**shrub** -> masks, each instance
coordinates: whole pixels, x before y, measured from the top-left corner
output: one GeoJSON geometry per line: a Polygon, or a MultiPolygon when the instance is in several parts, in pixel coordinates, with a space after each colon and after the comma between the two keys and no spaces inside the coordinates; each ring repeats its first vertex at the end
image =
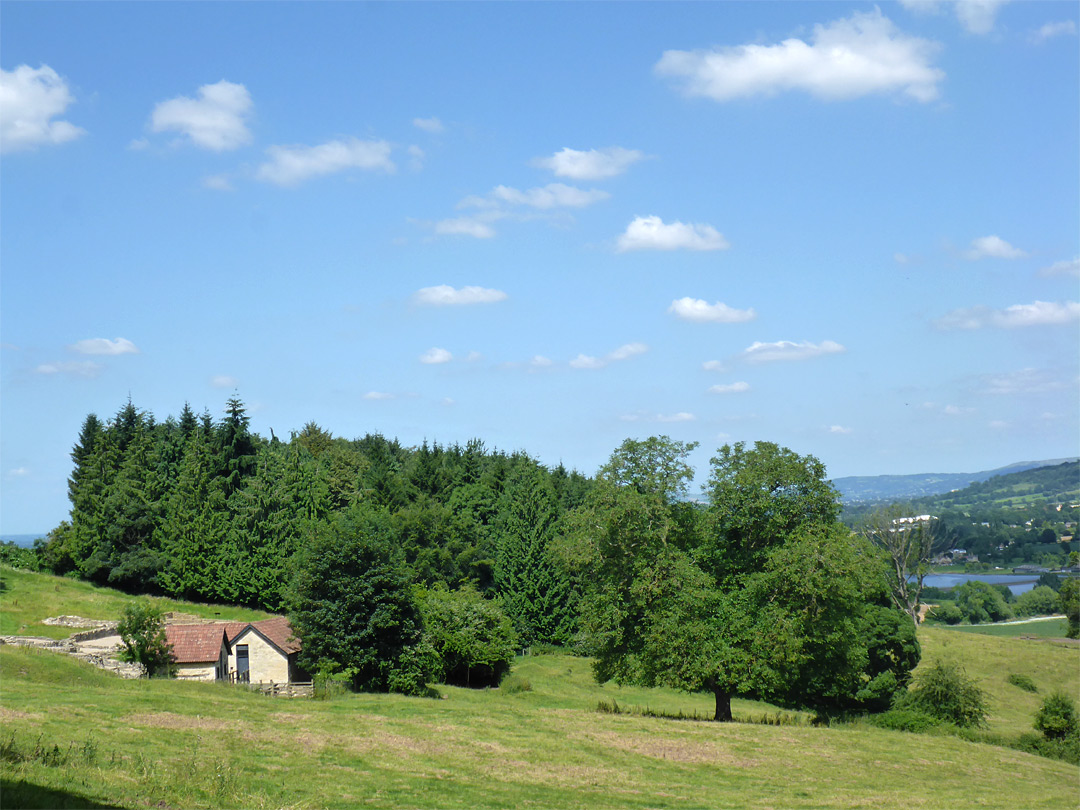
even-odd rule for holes
{"type": "Polygon", "coordinates": [[[1038,690],[1036,685],[1029,676],[1021,674],[1010,674],[1007,678],[1007,682],[1024,690],[1033,693],[1037,692],[1038,690]]]}
{"type": "Polygon", "coordinates": [[[940,660],[917,673],[914,685],[894,703],[894,708],[917,710],[945,722],[950,722],[961,728],[982,726],[988,714],[986,696],[974,680],[966,676],[962,668],[954,662],[940,660]]]}
{"type": "Polygon", "coordinates": [[[1068,622],[1067,637],[1072,638],[1080,638],[1080,578],[1069,578],[1061,587],[1059,594],[1061,609],[1066,615],[1068,622]]]}
{"type": "Polygon", "coordinates": [[[940,721],[936,718],[915,707],[908,708],[895,708],[879,714],[867,716],[866,721],[877,727],[893,730],[917,733],[921,733],[940,725],[940,721]]]}
{"type": "Polygon", "coordinates": [[[440,585],[427,592],[418,591],[418,602],[424,622],[425,636],[437,656],[436,670],[444,683],[480,687],[497,685],[509,670],[514,657],[517,642],[512,623],[498,603],[484,598],[469,584],[453,592],[440,585]]]}
{"type": "Polygon", "coordinates": [[[532,686],[530,681],[525,677],[518,675],[511,675],[504,679],[499,687],[500,691],[509,694],[515,694],[532,691],[532,686]]]}
{"type": "Polygon", "coordinates": [[[1050,586],[1040,585],[1018,596],[1016,600],[1016,614],[1023,616],[1050,615],[1056,612],[1059,608],[1059,600],[1058,595],[1050,586]]]}
{"type": "Polygon", "coordinates": [[[999,621],[1013,617],[1001,589],[980,581],[968,581],[954,588],[953,592],[957,606],[967,620],[974,624],[999,621]]]}
{"type": "Polygon", "coordinates": [[[142,665],[148,677],[169,673],[172,663],[172,649],[166,639],[164,620],[161,611],[145,600],[138,600],[128,604],[125,608],[116,630],[124,646],[119,655],[124,660],[142,665]]]}
{"type": "Polygon", "coordinates": [[[933,608],[927,615],[928,620],[939,621],[952,625],[958,624],[964,619],[964,614],[954,602],[950,601],[945,601],[933,608]]]}
{"type": "Polygon", "coordinates": [[[1035,729],[1039,731],[1048,739],[1062,739],[1070,735],[1076,735],[1080,730],[1075,703],[1072,699],[1063,693],[1058,691],[1047,697],[1036,714],[1034,724],[1035,729]]]}

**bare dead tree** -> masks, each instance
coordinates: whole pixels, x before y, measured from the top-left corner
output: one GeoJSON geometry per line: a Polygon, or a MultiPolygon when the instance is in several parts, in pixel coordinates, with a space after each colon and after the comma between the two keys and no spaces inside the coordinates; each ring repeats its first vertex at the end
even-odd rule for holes
{"type": "Polygon", "coordinates": [[[861,533],[876,546],[884,550],[891,561],[890,594],[897,607],[912,616],[917,625],[920,620],[921,596],[924,578],[929,571],[929,562],[941,540],[938,519],[930,515],[910,516],[900,505],[892,505],[875,511],[868,516],[861,527],[861,533]]]}

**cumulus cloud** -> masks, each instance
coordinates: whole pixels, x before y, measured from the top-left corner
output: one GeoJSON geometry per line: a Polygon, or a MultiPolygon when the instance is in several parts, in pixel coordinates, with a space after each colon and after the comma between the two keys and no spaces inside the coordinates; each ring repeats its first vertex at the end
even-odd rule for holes
{"type": "Polygon", "coordinates": [[[584,151],[568,148],[564,148],[550,157],[533,159],[532,165],[552,171],[556,176],[577,180],[596,180],[614,177],[626,171],[628,167],[644,157],[642,152],[621,147],[609,147],[584,151]]]}
{"type": "Polygon", "coordinates": [[[831,434],[844,435],[850,434],[854,431],[850,428],[838,425],[833,425],[828,428],[828,432],[831,434]]]}
{"type": "Polygon", "coordinates": [[[722,394],[743,393],[749,391],[751,387],[748,382],[740,381],[735,383],[713,385],[708,389],[709,393],[722,394]]]}
{"type": "Polygon", "coordinates": [[[90,379],[98,376],[104,368],[101,364],[93,361],[66,361],[62,362],[50,363],[38,365],[34,372],[48,376],[57,375],[72,376],[90,379]]]}
{"type": "Polygon", "coordinates": [[[441,364],[449,362],[453,359],[453,354],[444,348],[433,347],[419,357],[420,362],[426,364],[441,364]]]}
{"type": "Polygon", "coordinates": [[[1030,35],[1030,41],[1036,44],[1040,44],[1052,38],[1060,36],[1072,36],[1077,34],[1077,28],[1075,22],[1071,20],[1061,21],[1062,22],[1046,23],[1030,35]]]}
{"type": "Polygon", "coordinates": [[[128,339],[119,337],[114,340],[103,338],[84,339],[68,347],[78,353],[88,355],[112,355],[135,354],[140,353],[139,349],[128,339]]]}
{"type": "Polygon", "coordinates": [[[214,375],[210,381],[211,386],[218,388],[237,388],[238,382],[235,377],[228,375],[214,375]]]}
{"type": "Polygon", "coordinates": [[[1015,259],[1025,257],[1025,252],[1014,247],[996,235],[990,235],[973,239],[970,247],[964,254],[965,258],[973,261],[985,258],[1015,259]]]}
{"type": "Polygon", "coordinates": [[[44,144],[61,144],[75,139],[84,134],[85,130],[65,120],[56,120],[73,103],[74,98],[65,80],[46,64],[36,69],[24,64],[11,71],[0,70],[0,152],[10,152],[31,149],[44,144]]]}
{"type": "Polygon", "coordinates": [[[17,467],[19,468],[14,468],[7,471],[7,476],[10,478],[18,478],[30,476],[30,470],[25,467],[17,467]]]}
{"type": "Polygon", "coordinates": [[[504,205],[529,207],[540,210],[548,210],[556,208],[581,208],[609,198],[609,193],[601,190],[585,190],[559,183],[553,183],[546,186],[529,189],[524,191],[511,187],[500,185],[484,196],[468,196],[458,204],[459,208],[477,207],[482,208],[496,208],[504,205]]]}
{"type": "Polygon", "coordinates": [[[412,120],[414,126],[426,132],[433,134],[437,134],[443,132],[445,128],[441,120],[437,117],[425,118],[417,117],[412,120]]]}
{"type": "Polygon", "coordinates": [[[697,322],[736,323],[747,322],[757,317],[754,309],[739,310],[720,302],[710,304],[704,300],[685,297],[674,301],[667,310],[680,319],[697,322]]]}
{"type": "Polygon", "coordinates": [[[467,286],[457,289],[447,284],[419,289],[412,297],[415,304],[427,306],[454,306],[493,303],[504,301],[508,297],[506,293],[500,290],[475,286],[467,286]]]}
{"type": "Polygon", "coordinates": [[[396,398],[394,394],[386,392],[374,391],[369,391],[363,395],[363,399],[371,401],[382,401],[396,398]]]}
{"type": "Polygon", "coordinates": [[[803,360],[829,354],[841,353],[846,351],[845,347],[833,341],[826,340],[819,344],[808,342],[781,341],[768,343],[762,342],[754,342],[741,354],[746,361],[754,363],[795,360],[803,360]]]}
{"type": "Polygon", "coordinates": [[[390,157],[391,146],[388,142],[379,140],[366,141],[355,138],[347,138],[313,146],[271,146],[265,150],[270,159],[258,167],[255,175],[257,179],[281,186],[294,186],[311,178],[353,169],[372,171],[381,170],[391,174],[397,169],[390,157]]]}
{"type": "Polygon", "coordinates": [[[234,190],[231,180],[228,175],[222,174],[203,177],[202,183],[203,187],[208,189],[220,191],[230,191],[234,190]]]}
{"type": "Polygon", "coordinates": [[[682,249],[701,251],[723,250],[730,246],[726,239],[710,225],[702,224],[688,224],[676,221],[666,225],[658,216],[635,217],[627,227],[626,231],[617,238],[617,252],[625,252],[639,250],[662,250],[666,251],[682,249]]]}
{"type": "Polygon", "coordinates": [[[648,347],[642,343],[632,343],[623,345],[602,357],[597,357],[581,354],[570,361],[569,365],[574,368],[581,369],[597,369],[602,368],[613,362],[625,360],[644,353],[648,351],[648,347]]]}
{"type": "Polygon", "coordinates": [[[948,416],[958,416],[967,415],[974,412],[975,408],[958,406],[949,404],[942,409],[942,413],[948,416]]]}
{"type": "Polygon", "coordinates": [[[722,362],[717,360],[703,361],[702,370],[720,372],[726,371],[726,365],[722,362]]]}
{"type": "Polygon", "coordinates": [[[1080,277],[1080,258],[1076,258],[1069,260],[1064,260],[1056,262],[1049,266],[1040,270],[1040,276],[1049,277],[1061,275],[1067,275],[1080,277]]]}
{"type": "Polygon", "coordinates": [[[553,361],[542,355],[534,355],[529,362],[530,366],[534,368],[545,368],[553,365],[553,361]]]}
{"type": "Polygon", "coordinates": [[[944,72],[931,64],[940,46],[936,42],[902,34],[891,21],[877,9],[814,27],[809,43],[793,37],[773,46],[752,44],[708,50],[685,51],[671,50],[665,52],[653,69],[659,74],[679,81],[686,95],[708,97],[719,102],[798,89],[825,100],[846,100],[879,93],[901,93],[920,102],[928,102],[938,98],[938,83],[944,79],[944,72]]]}
{"type": "Polygon", "coordinates": [[[1019,304],[1000,309],[979,306],[963,309],[958,309],[948,313],[936,321],[936,327],[946,330],[971,330],[989,327],[996,328],[1014,328],[1065,324],[1080,320],[1080,303],[1074,302],[1055,303],[1051,302],[1036,301],[1030,304],[1019,304]]]}
{"type": "Polygon", "coordinates": [[[203,85],[198,90],[198,99],[181,96],[158,103],[151,114],[150,127],[153,132],[176,131],[187,137],[195,146],[218,152],[231,150],[250,143],[252,138],[246,122],[253,106],[250,94],[244,85],[222,80],[214,84],[203,85]]]}

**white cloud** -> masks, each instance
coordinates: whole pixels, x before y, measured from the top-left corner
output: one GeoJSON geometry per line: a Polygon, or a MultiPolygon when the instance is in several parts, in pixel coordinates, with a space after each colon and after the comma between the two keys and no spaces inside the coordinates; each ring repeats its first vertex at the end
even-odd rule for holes
{"type": "Polygon", "coordinates": [[[1064,260],[1056,262],[1049,266],[1040,270],[1040,275],[1046,277],[1062,275],[1067,275],[1080,277],[1080,258],[1075,258],[1070,260],[1064,260]]]}
{"type": "Polygon", "coordinates": [[[976,34],[986,34],[993,30],[999,8],[1009,0],[957,0],[955,7],[956,17],[968,32],[976,34]]]}
{"type": "Polygon", "coordinates": [[[642,343],[630,343],[619,347],[603,357],[597,357],[580,354],[569,362],[570,367],[581,369],[600,369],[613,362],[621,361],[648,352],[648,347],[642,343]]]}
{"type": "Polygon", "coordinates": [[[113,340],[103,338],[85,339],[77,342],[69,347],[73,351],[86,355],[110,355],[139,354],[139,350],[131,341],[124,338],[119,337],[113,340]]]}
{"type": "Polygon", "coordinates": [[[996,235],[990,235],[973,239],[970,248],[964,254],[966,259],[975,260],[986,258],[1014,259],[1025,257],[1025,252],[1014,247],[996,235]]]}
{"type": "Polygon", "coordinates": [[[938,14],[944,6],[952,6],[958,21],[969,33],[986,34],[992,30],[996,22],[997,11],[1010,0],[953,0],[946,2],[939,0],[900,0],[900,4],[908,10],[920,14],[938,14]]]}
{"type": "Polygon", "coordinates": [[[311,146],[270,146],[266,151],[270,159],[257,168],[256,179],[282,186],[294,186],[313,177],[326,175],[350,169],[377,170],[393,173],[397,168],[390,158],[391,146],[388,142],[379,140],[366,141],[355,138],[348,138],[311,146]]]}
{"type": "Polygon", "coordinates": [[[500,290],[475,286],[467,286],[457,289],[447,284],[419,289],[412,297],[415,304],[427,306],[452,306],[495,303],[503,301],[508,298],[507,294],[500,290]]]}
{"type": "Polygon", "coordinates": [[[420,362],[426,364],[441,364],[449,362],[453,359],[452,353],[443,348],[433,347],[419,357],[420,362]]]}
{"type": "Polygon", "coordinates": [[[445,128],[442,122],[438,117],[425,118],[415,117],[412,122],[414,126],[426,132],[433,134],[437,134],[443,132],[445,128]]]}
{"type": "Polygon", "coordinates": [[[251,142],[252,136],[246,125],[246,120],[252,110],[253,104],[249,93],[244,85],[222,80],[214,84],[203,85],[198,90],[198,100],[182,96],[158,103],[151,114],[150,126],[153,132],[177,131],[186,136],[196,146],[218,152],[235,149],[251,142]]]}
{"type": "Polygon", "coordinates": [[[586,151],[564,148],[550,157],[533,159],[532,165],[552,171],[557,176],[577,180],[594,180],[610,178],[623,173],[631,165],[644,157],[642,152],[621,147],[608,147],[601,149],[595,149],[586,151]]]}
{"type": "Polygon", "coordinates": [[[1003,420],[993,420],[988,422],[988,426],[993,429],[997,430],[1001,430],[1006,429],[1010,426],[1008,422],[1003,420]]]}
{"type": "Polygon", "coordinates": [[[1054,377],[1048,371],[1032,368],[1026,368],[1019,371],[985,375],[980,378],[981,388],[981,393],[1007,396],[1019,394],[1044,394],[1064,390],[1069,387],[1067,383],[1054,377]]]}
{"type": "Polygon", "coordinates": [[[363,395],[363,399],[371,401],[382,401],[396,398],[394,394],[386,392],[374,391],[370,391],[363,395]]]}
{"type": "Polygon", "coordinates": [[[701,368],[707,371],[722,372],[727,370],[725,364],[717,360],[704,361],[701,368]]]}
{"type": "Polygon", "coordinates": [[[685,297],[673,301],[668,311],[681,319],[696,322],[736,323],[747,322],[757,317],[754,309],[741,310],[730,307],[720,301],[710,305],[706,300],[685,297]]]}
{"type": "Polygon", "coordinates": [[[709,393],[721,394],[742,393],[749,391],[751,387],[748,382],[740,381],[734,383],[713,385],[708,389],[709,393]]]}
{"type": "Polygon", "coordinates": [[[723,236],[710,225],[700,224],[687,224],[677,221],[666,225],[657,215],[646,217],[637,217],[628,225],[626,231],[617,239],[617,251],[622,252],[638,250],[670,250],[685,249],[699,251],[706,251],[727,249],[730,245],[723,236]]]}
{"type": "Polygon", "coordinates": [[[696,421],[697,417],[693,414],[688,412],[680,412],[667,415],[658,413],[654,414],[643,412],[620,415],[622,421],[634,422],[641,421],[668,423],[675,423],[696,421]]]}
{"type": "Polygon", "coordinates": [[[41,364],[35,369],[36,373],[44,375],[62,375],[86,378],[95,378],[102,372],[103,366],[99,363],[92,361],[67,361],[61,362],[41,364]]]}
{"type": "Polygon", "coordinates": [[[1071,20],[1061,21],[1062,22],[1046,23],[1030,35],[1030,41],[1037,44],[1044,42],[1049,39],[1059,36],[1072,36],[1077,34],[1077,28],[1075,22],[1071,20]]]}
{"type": "Polygon", "coordinates": [[[202,181],[203,187],[208,189],[222,191],[230,191],[234,190],[231,180],[228,175],[224,174],[205,176],[202,181]]]}
{"type": "Polygon", "coordinates": [[[434,233],[441,235],[462,235],[485,239],[495,237],[495,230],[485,218],[469,217],[460,217],[441,220],[434,224],[434,233]]]}
{"type": "Polygon", "coordinates": [[[844,435],[850,434],[854,431],[850,428],[838,425],[833,425],[828,428],[829,434],[844,435]]]}
{"type": "Polygon", "coordinates": [[[585,190],[559,183],[553,183],[543,187],[533,188],[525,191],[502,185],[498,186],[485,196],[468,196],[458,204],[458,208],[476,207],[483,208],[499,207],[503,204],[524,206],[542,210],[565,207],[576,208],[584,207],[609,198],[610,193],[600,190],[585,190]]]}
{"type": "Polygon", "coordinates": [[[754,363],[793,360],[804,360],[823,355],[839,353],[846,351],[845,347],[833,341],[826,340],[819,344],[804,342],[781,341],[768,343],[755,342],[742,353],[742,357],[746,360],[754,363]]]}
{"type": "Polygon", "coordinates": [[[538,368],[550,367],[553,363],[549,358],[541,355],[534,355],[529,362],[531,367],[538,368]]]}
{"type": "Polygon", "coordinates": [[[210,381],[211,386],[217,388],[236,388],[238,384],[237,378],[227,375],[214,375],[210,381]]]}
{"type": "Polygon", "coordinates": [[[845,100],[878,93],[901,93],[923,103],[938,98],[938,83],[944,79],[944,72],[930,64],[940,45],[931,41],[902,34],[891,21],[876,10],[814,27],[809,43],[793,37],[775,45],[750,44],[704,51],[667,50],[653,68],[658,74],[681,80],[685,94],[723,101],[762,94],[770,95],[789,90],[802,90],[824,100],[845,100]]]}
{"type": "Polygon", "coordinates": [[[30,475],[30,469],[23,467],[19,467],[8,470],[7,475],[10,478],[15,478],[26,477],[30,475]]]}
{"type": "Polygon", "coordinates": [[[0,70],[0,152],[11,152],[34,148],[43,144],[61,144],[75,139],[84,134],[85,130],[64,120],[53,120],[65,112],[74,99],[65,80],[46,64],[37,69],[24,64],[11,71],[0,70]]]}
{"type": "Polygon", "coordinates": [[[936,321],[936,327],[948,330],[954,329],[969,330],[989,327],[998,328],[1017,328],[1021,327],[1065,324],[1080,320],[1080,303],[1074,302],[1055,303],[1051,302],[1036,301],[1030,304],[1019,304],[1000,309],[996,309],[980,306],[952,311],[936,321]]]}
{"type": "Polygon", "coordinates": [[[406,151],[410,158],[410,168],[416,171],[423,169],[423,162],[426,156],[424,150],[418,146],[414,145],[410,145],[406,151]]]}

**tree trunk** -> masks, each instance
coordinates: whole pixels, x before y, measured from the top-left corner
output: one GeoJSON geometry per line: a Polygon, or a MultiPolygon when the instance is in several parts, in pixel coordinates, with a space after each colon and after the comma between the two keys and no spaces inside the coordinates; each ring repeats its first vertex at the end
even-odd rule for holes
{"type": "Polygon", "coordinates": [[[715,708],[714,721],[723,722],[731,722],[733,719],[731,709],[731,694],[719,687],[714,686],[713,689],[715,697],[715,708]]]}

